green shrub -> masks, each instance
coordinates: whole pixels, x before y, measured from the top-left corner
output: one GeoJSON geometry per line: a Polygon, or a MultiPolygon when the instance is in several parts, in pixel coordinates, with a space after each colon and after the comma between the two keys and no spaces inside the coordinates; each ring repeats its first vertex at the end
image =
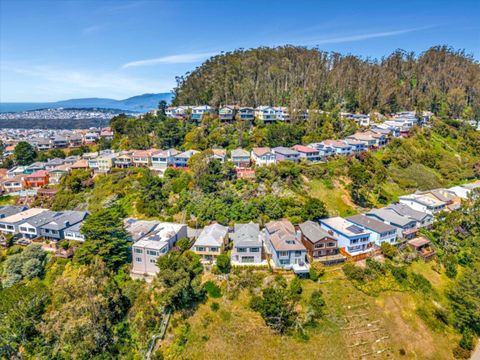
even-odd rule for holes
{"type": "Polygon", "coordinates": [[[210,306],[211,310],[215,312],[216,312],[220,309],[220,305],[216,302],[213,302],[210,306]]]}
{"type": "Polygon", "coordinates": [[[383,242],[380,247],[381,249],[382,254],[387,258],[392,259],[397,253],[398,252],[397,248],[389,243],[385,242],[383,242]]]}
{"type": "Polygon", "coordinates": [[[323,310],[325,306],[325,302],[322,295],[323,295],[321,290],[316,290],[312,292],[312,293],[309,300],[309,307],[312,312],[315,319],[316,319],[320,318],[323,314],[323,310]]]}
{"type": "Polygon", "coordinates": [[[391,268],[391,272],[397,282],[401,284],[405,283],[408,279],[408,274],[405,266],[398,267],[392,266],[391,268]]]}
{"type": "Polygon", "coordinates": [[[216,265],[218,269],[221,273],[225,274],[229,273],[231,269],[231,265],[230,258],[227,254],[222,254],[218,256],[216,261],[216,265]]]}
{"type": "Polygon", "coordinates": [[[315,282],[319,280],[320,277],[324,275],[325,271],[324,266],[319,262],[315,262],[310,265],[309,274],[309,278],[313,281],[315,282]]]}
{"type": "Polygon", "coordinates": [[[431,283],[424,276],[420,274],[412,273],[411,276],[411,285],[414,290],[418,290],[426,294],[432,292],[433,290],[431,283]]]}
{"type": "Polygon", "coordinates": [[[350,262],[345,263],[342,268],[345,275],[349,280],[362,281],[365,279],[365,271],[361,268],[353,263],[353,262],[348,261],[350,262]]]}
{"type": "Polygon", "coordinates": [[[220,298],[222,295],[220,287],[216,285],[213,281],[207,281],[203,286],[208,295],[213,298],[220,298]]]}

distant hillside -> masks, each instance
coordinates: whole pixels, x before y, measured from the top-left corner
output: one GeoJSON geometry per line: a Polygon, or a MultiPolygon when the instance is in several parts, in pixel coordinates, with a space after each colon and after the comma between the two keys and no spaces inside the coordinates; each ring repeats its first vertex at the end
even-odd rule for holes
{"type": "Polygon", "coordinates": [[[123,100],[119,100],[104,98],[85,98],[65,100],[55,102],[37,103],[0,103],[0,112],[17,112],[49,108],[91,108],[112,109],[116,109],[124,111],[137,112],[145,112],[157,108],[159,101],[164,100],[169,104],[172,98],[172,93],[159,93],[155,94],[145,94],[132,97],[123,100]]]}
{"type": "Polygon", "coordinates": [[[240,104],[246,106],[269,105],[283,105],[295,108],[309,108],[315,103],[322,109],[332,109],[337,106],[348,111],[368,112],[374,110],[390,113],[418,108],[457,118],[467,111],[469,117],[480,116],[480,64],[464,52],[445,47],[433,47],[419,55],[399,50],[382,59],[365,59],[351,55],[346,56],[303,47],[285,46],[276,48],[260,48],[230,52],[212,57],[196,69],[179,79],[175,94],[174,104],[240,104]]]}

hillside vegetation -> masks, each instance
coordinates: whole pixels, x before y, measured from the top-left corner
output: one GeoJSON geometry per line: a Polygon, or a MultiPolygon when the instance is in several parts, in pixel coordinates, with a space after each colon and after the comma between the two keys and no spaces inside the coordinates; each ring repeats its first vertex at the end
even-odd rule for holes
{"type": "Polygon", "coordinates": [[[349,111],[367,112],[374,110],[390,113],[406,109],[429,110],[459,118],[463,111],[468,118],[480,112],[480,66],[473,58],[462,51],[456,51],[446,47],[433,47],[419,55],[399,50],[382,59],[364,59],[351,55],[344,55],[299,47],[285,46],[274,48],[260,48],[234,51],[212,57],[196,69],[177,79],[174,104],[181,105],[188,104],[195,105],[207,103],[211,105],[236,104],[247,106],[270,105],[284,105],[294,109],[306,109],[315,104],[324,110],[331,110],[338,106],[349,111]]]}
{"type": "Polygon", "coordinates": [[[246,130],[211,120],[192,128],[181,137],[175,129],[183,129],[183,124],[160,118],[128,119],[120,117],[113,120],[115,135],[113,146],[124,146],[132,143],[167,144],[179,147],[204,150],[190,159],[190,171],[168,170],[162,179],[152,175],[145,169],[114,170],[111,174],[97,176],[93,179],[90,171],[75,171],[61,180],[60,190],[52,204],[54,209],[87,209],[93,211],[117,202],[129,216],[158,217],[168,220],[186,221],[191,225],[203,225],[216,221],[227,225],[235,222],[256,221],[262,223],[285,217],[295,223],[328,215],[348,215],[366,208],[379,207],[396,200],[400,195],[434,188],[452,186],[480,176],[480,133],[469,126],[456,121],[435,120],[430,128],[415,129],[410,138],[394,140],[382,150],[357,155],[351,158],[342,157],[334,158],[325,163],[311,164],[283,162],[268,168],[256,168],[256,181],[236,179],[232,163],[209,162],[209,148],[223,144],[230,148],[238,146],[239,138],[246,145],[290,145],[301,142],[310,124],[301,125],[277,124],[246,130]],[[138,125],[134,136],[133,123],[138,125]],[[218,134],[228,134],[224,138],[218,134]]]}

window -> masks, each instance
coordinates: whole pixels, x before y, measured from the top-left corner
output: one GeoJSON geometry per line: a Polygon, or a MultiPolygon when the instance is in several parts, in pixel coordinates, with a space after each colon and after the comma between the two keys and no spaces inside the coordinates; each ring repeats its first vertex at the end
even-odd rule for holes
{"type": "Polygon", "coordinates": [[[288,252],[286,251],[279,251],[278,254],[280,257],[286,257],[288,256],[288,252]]]}
{"type": "Polygon", "coordinates": [[[216,247],[210,247],[210,252],[218,252],[218,249],[220,248],[216,247]]]}
{"type": "Polygon", "coordinates": [[[141,249],[135,248],[135,253],[142,254],[143,254],[143,250],[141,249]]]}
{"type": "Polygon", "coordinates": [[[329,242],[327,246],[330,247],[335,247],[336,246],[335,242],[329,242]]]}
{"type": "Polygon", "coordinates": [[[237,252],[247,252],[247,248],[237,248],[237,252]]]}
{"type": "Polygon", "coordinates": [[[295,251],[295,255],[296,257],[300,257],[302,253],[301,251],[295,251]]]}
{"type": "Polygon", "coordinates": [[[201,252],[205,251],[205,247],[199,246],[198,247],[197,245],[196,250],[201,252]]]}
{"type": "Polygon", "coordinates": [[[252,256],[245,256],[241,258],[241,262],[244,263],[253,263],[254,261],[254,257],[252,256]]]}
{"type": "Polygon", "coordinates": [[[150,259],[150,263],[156,264],[154,263],[156,263],[156,259],[150,259]]]}
{"type": "Polygon", "coordinates": [[[158,255],[158,252],[153,250],[147,250],[147,254],[149,255],[156,256],[158,255]]]}
{"type": "Polygon", "coordinates": [[[289,260],[283,259],[284,260],[280,260],[280,264],[284,265],[289,264],[289,260]]]}
{"type": "Polygon", "coordinates": [[[322,243],[318,243],[320,244],[316,244],[315,247],[316,248],[322,248],[326,245],[322,243]]]}
{"type": "Polygon", "coordinates": [[[138,257],[135,258],[136,262],[142,262],[142,258],[138,257]]]}
{"type": "Polygon", "coordinates": [[[250,248],[250,252],[260,252],[260,248],[250,248]]]}

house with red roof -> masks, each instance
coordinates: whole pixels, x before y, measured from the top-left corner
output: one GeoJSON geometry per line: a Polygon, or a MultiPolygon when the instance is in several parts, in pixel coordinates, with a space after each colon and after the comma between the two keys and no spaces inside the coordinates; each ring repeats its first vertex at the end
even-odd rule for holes
{"type": "Polygon", "coordinates": [[[291,148],[299,153],[300,153],[300,159],[301,159],[313,162],[317,162],[321,160],[322,158],[318,149],[314,149],[314,148],[302,145],[296,145],[291,148]]]}

